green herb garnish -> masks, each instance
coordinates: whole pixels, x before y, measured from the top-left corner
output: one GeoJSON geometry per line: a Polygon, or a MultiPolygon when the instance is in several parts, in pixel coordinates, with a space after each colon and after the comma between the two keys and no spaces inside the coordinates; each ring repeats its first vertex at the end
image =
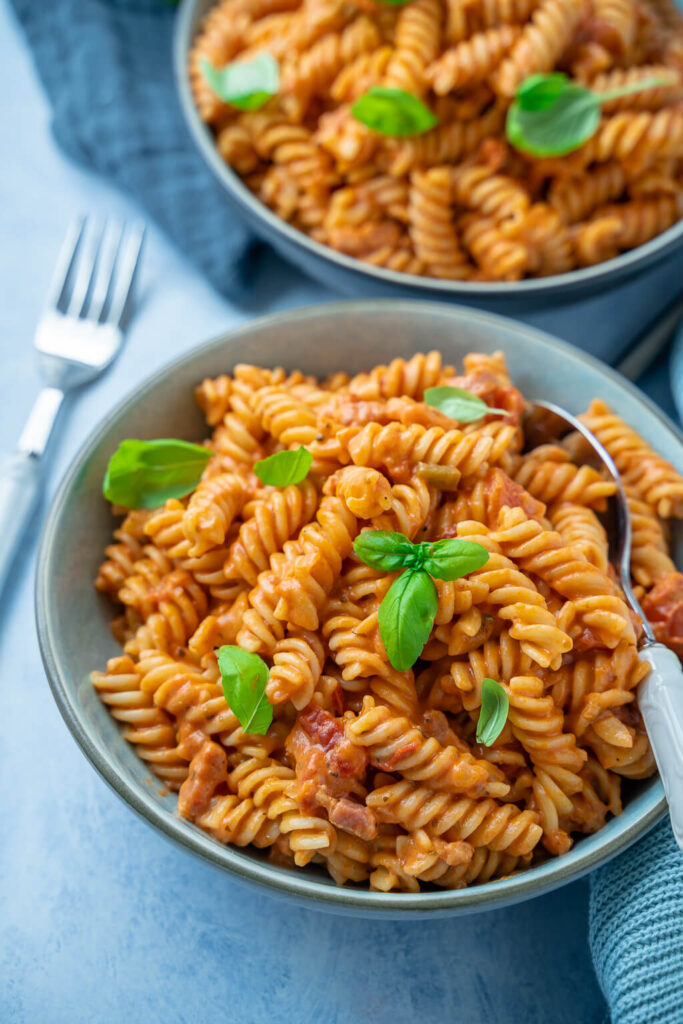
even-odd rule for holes
{"type": "Polygon", "coordinates": [[[381,603],[378,614],[379,631],[389,659],[394,668],[400,671],[406,671],[411,668],[421,653],[431,631],[438,606],[438,596],[435,584],[427,572],[419,569],[408,569],[393,582],[381,603]]]}
{"type": "Polygon", "coordinates": [[[419,135],[437,126],[439,122],[435,115],[414,95],[403,90],[374,86],[369,91],[359,97],[351,107],[351,113],[355,119],[377,133],[388,136],[403,137],[419,135]]]}
{"type": "Polygon", "coordinates": [[[516,148],[537,157],[562,156],[580,147],[593,136],[598,127],[603,103],[668,83],[663,79],[655,77],[598,94],[572,81],[564,74],[556,72],[549,75],[532,75],[522,82],[508,111],[506,123],[507,138],[516,148]]]}
{"type": "Polygon", "coordinates": [[[477,742],[490,747],[501,733],[506,723],[509,707],[509,700],[507,692],[500,683],[490,678],[483,678],[481,686],[481,707],[476,732],[476,738],[477,742]]]}
{"type": "Polygon", "coordinates": [[[231,63],[220,69],[216,68],[207,60],[202,61],[201,68],[206,81],[215,94],[224,102],[242,110],[253,110],[262,107],[272,96],[277,95],[279,88],[279,66],[270,54],[262,54],[251,61],[231,63]]]}
{"type": "Polygon", "coordinates": [[[121,442],[118,448],[109,460],[103,483],[103,491],[105,498],[114,503],[128,508],[156,508],[170,498],[180,498],[191,492],[197,485],[212,454],[210,450],[202,446],[176,439],[158,439],[150,441],[128,439],[121,442]]]}
{"type": "Polygon", "coordinates": [[[313,459],[312,453],[302,446],[295,450],[284,450],[273,454],[265,459],[257,461],[254,465],[254,472],[261,482],[267,485],[282,487],[298,483],[305,479],[310,469],[313,459]]]}
{"type": "Polygon", "coordinates": [[[224,645],[217,650],[218,667],[221,673],[223,690],[227,702],[230,708],[237,717],[245,733],[262,735],[266,733],[273,719],[273,710],[267,699],[265,692],[269,674],[268,667],[259,655],[244,650],[237,646],[224,645]]]}
{"type": "Polygon", "coordinates": [[[434,542],[411,543],[403,534],[387,531],[366,530],[354,540],[354,552],[366,565],[388,572],[404,571],[392,584],[381,603],[378,614],[379,633],[391,665],[399,671],[406,671],[416,662],[429,637],[438,606],[438,595],[432,577],[444,580],[456,580],[486,564],[490,555],[483,546],[474,542],[448,538],[434,542]]]}
{"type": "Polygon", "coordinates": [[[467,423],[474,422],[490,414],[508,415],[508,410],[488,406],[484,401],[467,390],[451,386],[439,386],[426,389],[424,393],[424,400],[426,404],[439,410],[446,415],[461,423],[467,423]]]}

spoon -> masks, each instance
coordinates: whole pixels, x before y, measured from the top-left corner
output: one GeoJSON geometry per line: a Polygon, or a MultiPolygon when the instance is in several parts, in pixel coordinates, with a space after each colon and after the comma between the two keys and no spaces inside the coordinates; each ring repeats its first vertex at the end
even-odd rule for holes
{"type": "Polygon", "coordinates": [[[610,562],[615,570],[627,602],[642,621],[644,636],[639,655],[651,666],[650,674],[640,683],[638,697],[639,707],[650,741],[668,802],[672,829],[679,848],[683,850],[683,668],[677,656],[664,645],[657,641],[632,588],[630,571],[631,527],[629,508],[619,473],[610,455],[588,428],[569,412],[549,402],[533,401],[525,422],[526,442],[535,445],[558,440],[569,432],[578,432],[589,446],[591,456],[597,459],[596,468],[605,468],[616,484],[616,493],[607,499],[607,529],[610,562]]]}

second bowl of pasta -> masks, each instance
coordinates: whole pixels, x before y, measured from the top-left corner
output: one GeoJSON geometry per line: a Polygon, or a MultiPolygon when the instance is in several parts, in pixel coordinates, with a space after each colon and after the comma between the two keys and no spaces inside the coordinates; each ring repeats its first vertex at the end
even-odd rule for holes
{"type": "Polygon", "coordinates": [[[443,0],[413,0],[400,4],[330,0],[188,0],[179,11],[176,41],[176,74],[186,119],[204,158],[256,233],[313,276],[351,294],[439,294],[502,312],[588,295],[661,259],[680,242],[680,163],[683,153],[682,23],[673,4],[638,0],[592,5],[583,0],[447,3],[443,0]],[[573,116],[558,137],[558,117],[575,102],[584,103],[583,135],[575,133],[573,116]],[[539,106],[558,103],[547,115],[539,106]]]}

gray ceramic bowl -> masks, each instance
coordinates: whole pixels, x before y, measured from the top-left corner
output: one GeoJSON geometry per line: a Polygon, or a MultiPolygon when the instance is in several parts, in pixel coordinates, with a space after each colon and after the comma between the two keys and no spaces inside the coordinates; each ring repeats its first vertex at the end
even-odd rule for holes
{"type": "Polygon", "coordinates": [[[258,237],[272,245],[280,255],[338,292],[354,297],[385,296],[446,299],[506,314],[516,314],[550,308],[584,298],[618,284],[665,258],[683,240],[683,220],[643,246],[597,266],[550,277],[511,283],[483,283],[449,282],[372,267],[315,241],[279,218],[255,197],[219,155],[211,132],[199,117],[192,99],[187,71],[189,51],[201,22],[217,0],[184,0],[177,15],[174,49],[175,73],[181,104],[190,132],[204,159],[224,189],[226,198],[258,237]]]}
{"type": "Polygon", "coordinates": [[[514,378],[526,395],[544,397],[579,412],[593,395],[604,398],[640,429],[645,437],[683,471],[683,436],[659,411],[632,386],[593,359],[544,334],[508,320],[462,308],[425,303],[376,301],[334,304],[302,309],[258,320],[202,346],[155,375],[109,414],[77,455],[51,507],[41,542],[37,574],[37,623],[44,664],[59,708],[73,735],[98,772],[133,809],[168,836],[226,871],[289,896],[308,899],[323,907],[362,914],[438,915],[492,908],[540,894],[584,874],[633,842],[665,813],[662,785],[655,779],[628,787],[624,813],[595,835],[580,839],[566,856],[549,861],[517,876],[464,890],[405,894],[383,894],[358,888],[339,888],[315,868],[294,871],[269,865],[260,852],[223,846],[175,814],[175,795],[162,795],[92,689],[87,674],[119,651],[109,632],[112,605],[94,592],[91,583],[114,524],[100,489],[107,458],[123,438],[173,436],[199,440],[207,433],[191,391],[204,377],[230,371],[236,362],[301,369],[322,376],[336,369],[356,372],[397,357],[437,348],[447,360],[457,362],[469,350],[504,350],[514,378]]]}

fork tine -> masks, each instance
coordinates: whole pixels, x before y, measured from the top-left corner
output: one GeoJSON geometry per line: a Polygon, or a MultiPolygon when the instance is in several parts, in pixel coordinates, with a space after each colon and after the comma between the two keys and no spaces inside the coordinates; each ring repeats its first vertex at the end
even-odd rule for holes
{"type": "Polygon", "coordinates": [[[71,293],[67,303],[66,315],[75,317],[79,317],[83,314],[91,288],[95,279],[100,248],[104,232],[104,227],[99,230],[95,229],[89,230],[86,226],[81,245],[82,253],[78,256],[75,279],[71,293]]]}
{"type": "Polygon", "coordinates": [[[86,221],[86,217],[77,217],[70,222],[61,247],[51,281],[47,293],[46,305],[58,308],[63,296],[83,233],[86,221]]]}
{"type": "Polygon", "coordinates": [[[123,225],[120,221],[105,222],[99,252],[97,269],[94,283],[87,308],[83,314],[90,320],[99,320],[101,316],[111,290],[114,277],[114,269],[123,234],[123,225]]]}
{"type": "Polygon", "coordinates": [[[119,251],[120,255],[116,262],[115,276],[116,280],[112,296],[112,300],[105,321],[118,326],[123,318],[139,264],[145,233],[145,224],[137,221],[131,228],[121,246],[119,251]]]}

